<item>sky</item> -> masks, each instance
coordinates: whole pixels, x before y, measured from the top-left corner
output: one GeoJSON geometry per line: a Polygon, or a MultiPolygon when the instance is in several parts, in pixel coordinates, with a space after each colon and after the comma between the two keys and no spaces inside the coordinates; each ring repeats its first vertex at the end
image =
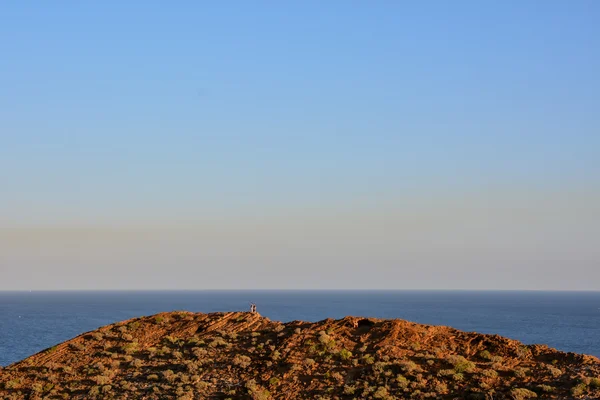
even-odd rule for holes
{"type": "Polygon", "coordinates": [[[599,1],[409,1],[195,2],[132,1],[65,2],[1,2],[0,12],[0,290],[177,289],[485,289],[600,290],[600,8],[599,1]]]}

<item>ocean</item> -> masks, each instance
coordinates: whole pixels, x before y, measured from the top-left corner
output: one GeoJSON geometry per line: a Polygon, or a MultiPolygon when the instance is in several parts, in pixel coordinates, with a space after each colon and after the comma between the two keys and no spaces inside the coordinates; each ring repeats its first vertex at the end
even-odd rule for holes
{"type": "Polygon", "coordinates": [[[403,319],[426,324],[451,326],[461,330],[497,334],[522,341],[527,344],[542,343],[563,351],[590,354],[600,357],[600,292],[486,291],[227,291],[63,292],[35,292],[0,292],[0,366],[5,366],[80,334],[117,321],[165,311],[182,310],[197,312],[234,311],[247,310],[250,302],[256,303],[260,314],[273,320],[288,321],[297,320],[316,321],[328,318],[340,318],[347,315],[403,319]]]}

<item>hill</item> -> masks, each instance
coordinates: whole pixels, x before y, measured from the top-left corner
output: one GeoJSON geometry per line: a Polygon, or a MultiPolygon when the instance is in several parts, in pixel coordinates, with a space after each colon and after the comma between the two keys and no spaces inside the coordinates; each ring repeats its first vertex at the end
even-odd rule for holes
{"type": "Polygon", "coordinates": [[[186,312],[171,312],[119,322],[79,336],[0,370],[0,398],[5,399],[360,399],[455,399],[600,398],[600,360],[591,356],[560,352],[543,345],[527,345],[499,336],[463,332],[449,327],[423,325],[400,320],[348,317],[338,320],[329,319],[314,323],[298,321],[283,323],[272,321],[255,313],[237,312],[203,314],[186,312]]]}

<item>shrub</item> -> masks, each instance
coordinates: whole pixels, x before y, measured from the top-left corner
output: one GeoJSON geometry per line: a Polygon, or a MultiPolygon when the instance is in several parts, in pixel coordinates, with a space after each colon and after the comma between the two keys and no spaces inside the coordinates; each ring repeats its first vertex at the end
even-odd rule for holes
{"type": "Polygon", "coordinates": [[[319,342],[324,345],[327,349],[331,349],[335,347],[335,341],[331,336],[326,333],[322,331],[321,331],[319,335],[319,342]]]}
{"type": "Polygon", "coordinates": [[[139,368],[143,365],[143,361],[139,359],[134,359],[129,363],[130,367],[135,368],[139,368]]]}
{"type": "Polygon", "coordinates": [[[270,392],[262,387],[258,386],[254,380],[249,380],[245,385],[248,390],[248,392],[251,396],[253,400],[267,400],[271,398],[270,392]]]}
{"type": "Polygon", "coordinates": [[[452,376],[453,380],[458,381],[463,381],[464,379],[464,375],[461,373],[457,373],[452,376]]]}
{"type": "Polygon", "coordinates": [[[516,350],[516,352],[517,356],[522,359],[528,358],[531,354],[531,352],[529,348],[527,346],[523,345],[516,350]]]}
{"type": "Polygon", "coordinates": [[[553,377],[556,378],[560,377],[563,373],[563,371],[557,368],[552,366],[548,366],[548,370],[553,377]]]}
{"type": "Polygon", "coordinates": [[[590,381],[589,386],[592,388],[600,388],[600,378],[591,378],[590,381]]]}
{"type": "Polygon", "coordinates": [[[308,358],[304,360],[304,365],[308,367],[310,367],[314,366],[315,362],[315,360],[310,358],[308,358]]]}
{"type": "Polygon", "coordinates": [[[384,387],[379,387],[373,394],[373,398],[376,399],[386,399],[384,400],[391,399],[391,398],[386,388],[384,387]]]}
{"type": "Polygon", "coordinates": [[[518,368],[513,371],[513,372],[515,376],[519,378],[522,378],[526,377],[529,370],[528,368],[518,368]]]}
{"type": "Polygon", "coordinates": [[[31,388],[32,392],[37,393],[42,393],[43,391],[43,384],[39,382],[38,382],[31,384],[31,388]]]}
{"type": "Polygon", "coordinates": [[[6,390],[7,389],[19,389],[21,386],[21,381],[18,379],[13,379],[13,380],[6,382],[4,386],[6,390]]]}
{"type": "Polygon", "coordinates": [[[275,350],[270,356],[273,361],[276,361],[280,359],[281,355],[279,351],[275,350]]]}
{"type": "Polygon", "coordinates": [[[88,391],[88,395],[92,396],[96,396],[100,394],[100,387],[98,386],[94,386],[88,391]]]}
{"type": "Polygon", "coordinates": [[[475,364],[473,362],[466,360],[463,356],[455,355],[451,355],[447,357],[447,361],[454,366],[455,371],[458,373],[468,372],[472,372],[475,368],[475,364]]]}
{"type": "Polygon", "coordinates": [[[409,382],[407,378],[402,375],[398,375],[396,378],[396,381],[398,385],[400,388],[404,388],[408,387],[409,382]]]}
{"type": "Polygon", "coordinates": [[[71,343],[69,346],[72,350],[82,351],[86,348],[85,347],[83,344],[79,343],[71,343]]]}
{"type": "Polygon", "coordinates": [[[486,360],[491,360],[492,357],[489,351],[488,350],[484,350],[479,353],[479,357],[486,360]]]}
{"type": "Polygon", "coordinates": [[[208,351],[204,349],[197,347],[196,347],[192,349],[192,352],[197,359],[201,359],[202,358],[208,354],[208,351]]]}
{"type": "Polygon", "coordinates": [[[498,377],[498,373],[494,370],[492,369],[488,369],[490,370],[486,370],[482,371],[482,375],[488,378],[494,378],[498,377]]]}
{"type": "Polygon", "coordinates": [[[343,375],[341,373],[337,372],[333,372],[331,375],[331,378],[337,381],[342,382],[344,379],[343,375]]]}
{"type": "Polygon", "coordinates": [[[554,391],[555,389],[555,388],[549,385],[541,384],[543,385],[538,385],[538,390],[545,393],[550,393],[554,391]]]}
{"type": "Polygon", "coordinates": [[[570,393],[574,396],[580,396],[584,394],[587,390],[587,385],[586,387],[585,383],[580,383],[573,387],[572,386],[570,393]]]}
{"type": "Polygon", "coordinates": [[[343,394],[349,395],[353,395],[355,392],[355,388],[352,386],[345,385],[343,390],[343,394]]]}
{"type": "Polygon", "coordinates": [[[94,379],[98,385],[104,385],[108,384],[111,380],[111,377],[102,375],[98,375],[100,376],[96,376],[94,379]]]}
{"type": "Polygon", "coordinates": [[[220,338],[215,338],[210,342],[208,346],[211,348],[222,347],[226,347],[228,344],[224,339],[220,338]]]}
{"type": "Polygon", "coordinates": [[[173,371],[169,369],[162,372],[162,377],[170,383],[172,383],[175,381],[176,377],[176,376],[173,371]]]}
{"type": "Polygon", "coordinates": [[[376,374],[380,374],[383,373],[387,366],[387,363],[381,362],[376,362],[373,366],[373,370],[376,374]]]}
{"type": "Polygon", "coordinates": [[[126,354],[130,354],[128,355],[135,353],[138,349],[138,343],[136,342],[130,342],[121,347],[121,350],[126,354]]]}
{"type": "Polygon", "coordinates": [[[140,324],[139,321],[133,321],[128,324],[128,328],[132,331],[137,330],[140,324]]]}
{"type": "Polygon", "coordinates": [[[435,391],[439,394],[442,394],[447,393],[448,389],[447,384],[442,382],[436,382],[434,387],[435,391]]]}
{"type": "Polygon", "coordinates": [[[458,373],[471,372],[475,369],[475,365],[473,362],[465,360],[457,363],[454,366],[455,371],[458,373]]]}
{"type": "Polygon", "coordinates": [[[352,353],[349,350],[345,349],[341,349],[343,350],[340,350],[339,355],[342,360],[347,360],[351,358],[352,357],[352,353]]]}
{"type": "Polygon", "coordinates": [[[195,387],[199,390],[204,390],[208,388],[209,386],[209,384],[207,382],[203,381],[198,381],[195,383],[195,387]]]}
{"type": "Polygon", "coordinates": [[[439,377],[450,376],[454,375],[455,373],[454,369],[441,369],[443,370],[439,370],[437,374],[439,377]]]}
{"type": "Polygon", "coordinates": [[[279,378],[275,377],[272,377],[269,381],[269,385],[274,386],[276,386],[279,382],[280,381],[279,378]]]}
{"type": "Polygon", "coordinates": [[[410,373],[414,371],[419,371],[420,369],[418,365],[412,361],[400,361],[398,364],[400,368],[403,372],[410,373]]]}
{"type": "Polygon", "coordinates": [[[251,365],[252,361],[250,357],[243,355],[236,355],[233,359],[233,364],[238,366],[242,368],[246,368],[251,365]]]}
{"type": "Polygon", "coordinates": [[[373,357],[370,355],[367,354],[363,356],[363,358],[364,362],[369,365],[373,364],[375,362],[373,357]]]}
{"type": "Polygon", "coordinates": [[[537,394],[536,393],[524,388],[515,388],[510,391],[511,397],[515,400],[522,400],[532,398],[537,398],[537,394]]]}

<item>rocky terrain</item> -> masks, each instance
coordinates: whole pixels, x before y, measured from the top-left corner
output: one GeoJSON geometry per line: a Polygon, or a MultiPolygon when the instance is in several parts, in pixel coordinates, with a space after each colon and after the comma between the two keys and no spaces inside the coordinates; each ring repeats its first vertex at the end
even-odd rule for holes
{"type": "Polygon", "coordinates": [[[422,325],[405,321],[349,317],[312,323],[297,321],[282,324],[253,313],[237,312],[203,314],[186,312],[173,312],[123,321],[79,336],[0,370],[0,398],[5,399],[406,399],[547,399],[600,398],[600,360],[591,356],[560,352],[542,345],[527,345],[498,336],[462,332],[448,327],[422,325]]]}

